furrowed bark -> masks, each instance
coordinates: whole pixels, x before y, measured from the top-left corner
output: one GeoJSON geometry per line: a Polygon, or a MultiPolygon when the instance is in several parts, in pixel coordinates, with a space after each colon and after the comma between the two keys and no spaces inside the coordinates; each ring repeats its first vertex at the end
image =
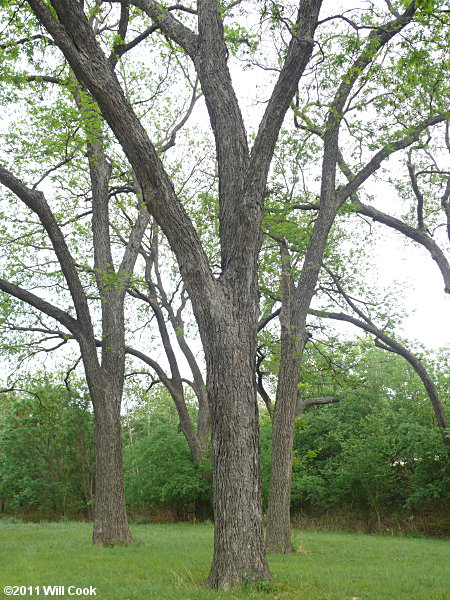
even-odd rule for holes
{"type": "MultiPolygon", "coordinates": [[[[207,389],[213,423],[212,434],[215,466],[214,491],[216,529],[213,565],[207,582],[214,587],[241,584],[246,578],[265,579],[270,576],[265,558],[261,516],[257,408],[254,377],[256,353],[256,330],[258,311],[257,280],[257,258],[261,241],[262,199],[273,148],[285,113],[295,91],[296,81],[278,88],[277,100],[286,93],[285,103],[276,102],[276,120],[265,123],[271,131],[269,143],[262,144],[253,154],[254,166],[248,171],[249,156],[245,132],[226,63],[226,46],[223,39],[223,28],[217,4],[211,0],[200,0],[198,8],[199,35],[193,33],[153,2],[140,3],[162,31],[187,51],[196,66],[210,115],[211,125],[215,135],[220,175],[220,219],[223,273],[220,280],[214,280],[204,252],[192,223],[178,199],[159,158],[145,131],[127,101],[110,64],[99,47],[77,0],[52,0],[58,19],[38,0],[29,0],[30,6],[66,57],[78,80],[89,90],[125,152],[142,190],[144,202],[164,232],[176,256],[197,320],[207,360],[207,389]]],[[[312,45],[295,40],[291,46],[296,49],[299,44],[305,53],[296,72],[297,82],[309,57],[312,45]]],[[[318,11],[321,2],[303,2],[302,6],[316,5],[318,11]]],[[[297,51],[291,58],[302,58],[297,51]]]]}
{"type": "Polygon", "coordinates": [[[302,356],[305,343],[305,337],[296,303],[295,290],[289,257],[286,250],[282,248],[282,306],[280,314],[281,336],[281,355],[276,394],[276,400],[272,423],[272,448],[270,482],[268,505],[268,522],[266,538],[267,551],[288,553],[292,552],[291,536],[290,509],[292,453],[294,430],[293,425],[297,410],[298,385],[302,356]]]}
{"type": "MultiPolygon", "coordinates": [[[[346,102],[356,81],[371,63],[381,48],[410,22],[416,9],[413,1],[402,15],[372,32],[360,54],[342,79],[336,92],[326,119],[323,137],[323,154],[320,199],[318,213],[297,285],[291,283],[288,292],[284,289],[280,318],[282,326],[282,338],[279,376],[277,384],[277,394],[272,429],[272,462],[270,483],[266,545],[269,551],[289,553],[292,549],[290,537],[290,501],[293,430],[296,413],[301,360],[306,338],[306,318],[318,279],[329,233],[341,204],[352,192],[348,189],[336,191],[336,171],[339,154],[339,134],[346,102]]],[[[373,165],[369,163],[360,173],[361,181],[368,177],[373,165]]],[[[358,181],[348,183],[357,186],[358,181]]],[[[282,277],[286,276],[284,266],[282,277]]]]}
{"type": "Polygon", "coordinates": [[[123,391],[125,370],[125,347],[124,302],[126,287],[137,257],[140,240],[134,251],[128,245],[124,253],[129,255],[124,263],[130,270],[119,277],[114,268],[110,239],[109,218],[109,182],[111,174],[111,167],[105,155],[102,137],[100,132],[96,140],[87,144],[92,195],[92,228],[94,252],[94,268],[98,291],[101,298],[102,341],[101,346],[101,371],[88,358],[82,355],[94,409],[94,440],[96,469],[93,544],[100,545],[130,543],[132,538],[128,525],[124,492],[122,460],[120,411],[123,391]]]}
{"type": "Polygon", "coordinates": [[[112,378],[110,374],[99,379],[98,374],[94,380],[88,375],[88,382],[94,409],[94,418],[95,468],[96,472],[95,483],[95,500],[93,538],[94,545],[114,545],[132,543],[132,538],[128,525],[125,504],[123,477],[120,410],[122,397],[120,391],[120,381],[112,378]]]}
{"type": "Polygon", "coordinates": [[[306,320],[310,304],[315,291],[329,232],[338,210],[337,204],[328,204],[328,211],[322,203],[313,231],[297,286],[292,281],[290,261],[285,254],[284,258],[282,292],[282,305],[280,314],[281,334],[281,354],[274,414],[272,425],[272,458],[269,493],[266,545],[268,551],[287,553],[292,551],[290,525],[290,501],[294,421],[297,414],[298,404],[298,388],[300,381],[300,369],[306,338],[306,320]]]}
{"type": "MultiPolygon", "coordinates": [[[[127,100],[111,65],[98,45],[93,32],[77,0],[54,0],[59,20],[38,0],[30,0],[29,3],[37,18],[52,36],[69,63],[77,78],[90,92],[97,103],[104,117],[116,136],[133,168],[142,191],[144,202],[163,230],[176,256],[191,299],[193,303],[203,296],[205,290],[215,286],[207,259],[192,223],[177,197],[160,159],[147,134],[127,100]]],[[[204,315],[195,315],[200,319],[204,315]]]]}
{"type": "Polygon", "coordinates": [[[256,357],[256,320],[257,302],[252,303],[253,313],[241,313],[240,302],[234,303],[225,292],[223,298],[216,305],[216,317],[205,337],[205,354],[207,362],[207,389],[211,412],[213,457],[214,515],[215,520],[214,557],[207,583],[213,588],[234,586],[247,580],[270,579],[270,574],[265,556],[262,523],[259,452],[259,431],[254,368],[256,357]]]}
{"type": "MultiPolygon", "coordinates": [[[[240,281],[236,278],[227,291],[241,300],[233,303],[222,294],[225,286],[213,280],[205,255],[192,224],[179,201],[156,153],[144,130],[126,100],[112,69],[99,48],[78,3],[73,0],[65,2],[53,1],[61,23],[37,0],[32,0],[30,4],[40,20],[51,34],[65,55],[77,77],[89,90],[98,103],[106,120],[112,128],[132,165],[143,193],[143,199],[166,235],[176,256],[191,299],[205,348],[211,348],[207,353],[208,373],[207,387],[210,401],[218,421],[213,433],[214,446],[224,451],[214,459],[219,476],[215,477],[216,531],[215,557],[209,583],[214,586],[239,584],[250,571],[257,578],[267,578],[269,574],[265,557],[262,533],[260,496],[257,412],[256,396],[253,379],[256,339],[257,294],[256,289],[256,262],[255,251],[259,241],[252,241],[253,255],[243,263],[240,281]],[[245,342],[240,353],[240,360],[223,374],[222,364],[236,362],[236,356],[226,360],[217,352],[222,352],[223,344],[211,340],[212,332],[223,334],[226,329],[235,332],[228,353],[240,345],[239,335],[245,342]],[[243,444],[241,451],[246,453],[245,465],[240,465],[240,451],[232,445],[238,440],[243,444]],[[224,489],[221,476],[234,483],[231,491],[224,489]],[[228,415],[237,431],[228,430],[228,415]],[[243,280],[246,292],[240,296],[240,284],[243,280]],[[237,303],[244,309],[237,318],[237,303]],[[239,361],[245,362],[245,370],[239,361]],[[228,305],[229,311],[222,312],[228,305]]],[[[253,213],[251,220],[252,230],[259,229],[262,212],[260,208],[256,221],[253,213]]],[[[214,72],[211,77],[216,81],[225,75],[214,72]]],[[[241,232],[246,223],[240,225],[241,232]]]]}
{"type": "Polygon", "coordinates": [[[104,153],[102,140],[100,134],[97,140],[88,144],[87,152],[92,190],[94,263],[97,286],[102,299],[102,357],[99,363],[87,297],[81,284],[76,265],[67,245],[63,234],[42,192],[31,190],[4,168],[0,166],[0,181],[14,192],[39,218],[50,239],[64,275],[77,313],[77,320],[31,293],[8,282],[1,282],[2,289],[58,320],[69,330],[78,341],[94,408],[96,471],[96,506],[94,516],[94,534],[93,539],[95,544],[127,543],[131,541],[126,514],[123,484],[120,426],[120,403],[123,390],[125,358],[125,341],[123,303],[126,289],[135,264],[147,219],[139,218],[133,228],[125,250],[118,274],[114,270],[109,233],[108,187],[111,169],[104,153]]]}

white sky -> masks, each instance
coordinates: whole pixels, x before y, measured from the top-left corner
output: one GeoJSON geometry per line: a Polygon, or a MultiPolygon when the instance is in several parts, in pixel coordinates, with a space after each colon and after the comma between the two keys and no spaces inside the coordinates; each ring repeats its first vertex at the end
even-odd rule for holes
{"type": "Polygon", "coordinates": [[[419,247],[412,242],[405,240],[403,236],[387,231],[382,231],[387,243],[377,246],[374,258],[384,285],[397,282],[403,292],[399,301],[405,306],[409,315],[403,322],[403,335],[411,340],[416,340],[431,348],[435,348],[450,344],[450,294],[445,294],[443,281],[439,269],[426,250],[419,247]]]}

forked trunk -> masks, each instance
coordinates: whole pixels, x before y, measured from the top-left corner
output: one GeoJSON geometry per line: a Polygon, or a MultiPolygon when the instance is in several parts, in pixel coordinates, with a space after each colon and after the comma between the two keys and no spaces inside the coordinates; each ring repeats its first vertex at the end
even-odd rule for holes
{"type": "Polygon", "coordinates": [[[91,391],[93,398],[95,423],[94,428],[96,474],[95,479],[95,500],[93,538],[94,545],[108,545],[127,544],[132,542],[132,537],[128,525],[125,502],[123,479],[120,409],[120,398],[115,397],[113,391],[108,395],[108,390],[100,390],[96,392],[91,391]]]}
{"type": "Polygon", "coordinates": [[[213,331],[206,349],[208,368],[208,395],[210,403],[212,428],[214,508],[215,529],[213,562],[207,584],[214,588],[235,586],[246,581],[270,579],[270,574],[266,558],[263,534],[260,475],[258,415],[254,372],[255,358],[255,338],[252,324],[242,315],[238,322],[229,320],[213,331]]]}

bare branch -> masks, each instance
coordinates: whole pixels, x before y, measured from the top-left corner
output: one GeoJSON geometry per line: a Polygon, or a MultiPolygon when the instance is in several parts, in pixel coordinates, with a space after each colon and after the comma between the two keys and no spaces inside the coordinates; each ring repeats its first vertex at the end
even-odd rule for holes
{"type": "MultiPolygon", "coordinates": [[[[205,297],[205,289],[212,289],[215,285],[206,255],[193,224],[176,195],[170,180],[159,157],[144,128],[126,98],[112,67],[99,46],[92,30],[77,0],[54,0],[53,4],[57,12],[58,18],[39,0],[29,0],[29,4],[39,20],[51,35],[66,57],[78,80],[88,88],[124,150],[140,184],[145,204],[163,229],[176,256],[188,286],[190,297],[205,297]]],[[[187,35],[188,45],[195,42],[198,37],[153,2],[142,2],[152,7],[156,20],[160,15],[159,26],[167,25],[169,29],[173,26],[182,35],[187,35]]]]}
{"type": "Polygon", "coordinates": [[[257,329],[258,332],[264,329],[268,323],[274,319],[274,318],[278,317],[281,311],[281,307],[280,307],[268,315],[260,319],[257,329]]]}
{"type": "Polygon", "coordinates": [[[365,204],[361,203],[358,199],[353,199],[354,204],[356,204],[358,212],[401,233],[426,248],[438,266],[444,281],[444,289],[445,293],[450,294],[450,263],[442,250],[432,237],[428,235],[426,231],[420,230],[413,227],[394,217],[365,204]]]}
{"type": "Polygon", "coordinates": [[[0,182],[9,189],[36,214],[49,237],[68,285],[78,318],[78,324],[89,336],[93,338],[93,328],[86,296],[77,271],[75,263],[66,243],[64,236],[42,192],[30,189],[9,171],[0,165],[0,182]]]}
{"type": "Polygon", "coordinates": [[[412,188],[417,200],[417,222],[419,231],[425,229],[423,213],[424,198],[419,188],[415,171],[410,159],[410,154],[408,157],[407,166],[412,188]]]}
{"type": "Polygon", "coordinates": [[[258,392],[265,404],[268,412],[271,417],[273,416],[273,404],[271,399],[264,386],[264,374],[261,369],[261,365],[264,360],[265,356],[260,349],[258,349],[257,360],[256,364],[257,386],[258,392]]]}
{"type": "Polygon", "coordinates": [[[43,299],[13,283],[0,279],[0,290],[23,301],[56,320],[69,330],[77,340],[80,340],[82,332],[79,323],[67,313],[61,309],[43,299]]]}
{"type": "Polygon", "coordinates": [[[169,11],[161,6],[161,4],[153,0],[131,0],[130,3],[139,8],[152,19],[155,25],[171,39],[180,46],[181,46],[192,58],[197,50],[198,38],[196,34],[173,16],[169,11]]]}
{"type": "Polygon", "coordinates": [[[195,105],[197,101],[203,95],[197,93],[197,87],[198,79],[195,83],[190,103],[185,115],[180,121],[173,129],[167,142],[161,146],[160,151],[164,153],[175,145],[176,137],[177,134],[182,128],[186,123],[191,115],[195,105]]]}
{"type": "Polygon", "coordinates": [[[300,3],[295,25],[295,34],[291,39],[284,63],[261,122],[258,131],[252,150],[248,172],[257,174],[250,178],[247,184],[250,189],[256,189],[261,196],[263,192],[262,187],[265,183],[269,166],[269,159],[272,155],[283,120],[294,96],[301,78],[312,54],[314,34],[322,1],[318,0],[305,0],[300,3]]]}
{"type": "Polygon", "coordinates": [[[298,412],[303,412],[303,410],[310,406],[325,405],[336,403],[340,402],[340,398],[334,397],[324,397],[322,398],[309,398],[300,400],[300,411],[298,412]]]}
{"type": "MultiPolygon", "coordinates": [[[[382,162],[394,153],[398,151],[406,148],[419,139],[422,132],[431,126],[443,122],[448,118],[448,114],[441,114],[428,118],[407,131],[405,136],[393,142],[389,143],[376,153],[372,158],[356,175],[352,175],[348,167],[345,173],[351,180],[337,192],[337,199],[340,205],[357,191],[362,184],[380,167],[382,162]]],[[[337,151],[337,157],[341,153],[337,151]]]]}

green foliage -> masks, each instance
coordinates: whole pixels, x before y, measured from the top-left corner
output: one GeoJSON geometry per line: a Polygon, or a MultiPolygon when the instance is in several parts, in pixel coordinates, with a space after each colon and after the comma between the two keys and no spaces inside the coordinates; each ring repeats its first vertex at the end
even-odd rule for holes
{"type": "Polygon", "coordinates": [[[0,495],[6,506],[14,509],[31,508],[61,514],[86,510],[93,499],[93,432],[92,415],[88,409],[88,402],[80,393],[69,392],[49,377],[44,376],[30,384],[30,394],[17,393],[4,404],[0,412],[0,495]]]}
{"type": "MultiPolygon", "coordinates": [[[[292,500],[294,509],[314,505],[339,505],[369,512],[403,506],[418,508],[446,502],[450,491],[450,475],[447,452],[434,421],[434,413],[420,382],[407,364],[400,357],[388,355],[377,349],[365,351],[358,364],[351,367],[352,389],[343,388],[340,403],[325,407],[312,407],[297,420],[295,431],[292,500]]],[[[308,383],[308,395],[315,395],[314,386],[323,395],[323,386],[315,386],[313,377],[308,383]]]]}
{"type": "Polygon", "coordinates": [[[211,489],[210,478],[211,464],[207,458],[200,466],[194,464],[186,441],[182,433],[171,423],[160,423],[153,426],[148,434],[137,439],[131,444],[126,447],[124,456],[126,496],[127,500],[132,506],[152,508],[167,506],[175,510],[179,517],[184,517],[187,511],[192,510],[195,500],[208,500],[211,496],[211,489]]]}

